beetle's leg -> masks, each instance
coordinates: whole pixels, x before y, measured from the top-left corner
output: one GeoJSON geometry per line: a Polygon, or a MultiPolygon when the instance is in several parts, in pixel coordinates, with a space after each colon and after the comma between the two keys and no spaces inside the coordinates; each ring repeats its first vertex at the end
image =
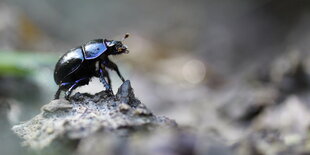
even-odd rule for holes
{"type": "Polygon", "coordinates": [[[68,91],[65,92],[65,99],[67,99],[68,100],[72,92],[76,87],[77,89],[78,84],[77,86],[77,83],[73,84],[68,90],[68,91]]]}
{"type": "Polygon", "coordinates": [[[65,83],[61,83],[56,93],[55,94],[54,99],[59,99],[60,94],[62,90],[66,87],[67,87],[73,83],[67,83],[69,82],[65,83]]]}
{"type": "Polygon", "coordinates": [[[55,94],[54,99],[59,99],[60,94],[61,92],[61,88],[60,86],[55,94]]]}
{"type": "Polygon", "coordinates": [[[100,77],[99,77],[101,84],[102,82],[104,86],[108,92],[113,94],[113,92],[110,86],[105,79],[104,72],[102,68],[100,68],[100,77]]]}
{"type": "Polygon", "coordinates": [[[120,79],[124,82],[125,81],[119,70],[117,65],[113,62],[109,60],[109,62],[108,60],[106,66],[111,69],[115,71],[118,75],[120,79]]]}
{"type": "Polygon", "coordinates": [[[68,89],[69,90],[65,92],[65,98],[68,100],[73,90],[77,88],[79,86],[81,86],[89,83],[89,79],[91,78],[82,78],[82,79],[75,81],[75,83],[68,89]]]}
{"type": "Polygon", "coordinates": [[[111,88],[112,88],[111,80],[109,72],[104,68],[106,67],[102,67],[102,70],[104,75],[107,79],[107,81],[111,88]]]}

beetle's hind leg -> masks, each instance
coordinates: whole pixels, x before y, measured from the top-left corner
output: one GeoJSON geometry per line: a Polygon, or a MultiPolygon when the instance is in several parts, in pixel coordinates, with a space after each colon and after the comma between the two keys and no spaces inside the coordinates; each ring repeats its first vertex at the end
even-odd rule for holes
{"type": "Polygon", "coordinates": [[[67,88],[71,86],[69,85],[72,85],[72,83],[61,83],[58,89],[55,94],[54,99],[59,99],[62,89],[63,90],[69,89],[67,88]]]}
{"type": "Polygon", "coordinates": [[[90,78],[84,78],[80,79],[74,82],[73,86],[72,84],[71,86],[65,93],[65,98],[68,100],[73,90],[80,86],[88,84],[90,80],[90,78]]]}
{"type": "Polygon", "coordinates": [[[61,88],[60,86],[55,94],[54,99],[59,99],[60,94],[61,92],[61,88]]]}

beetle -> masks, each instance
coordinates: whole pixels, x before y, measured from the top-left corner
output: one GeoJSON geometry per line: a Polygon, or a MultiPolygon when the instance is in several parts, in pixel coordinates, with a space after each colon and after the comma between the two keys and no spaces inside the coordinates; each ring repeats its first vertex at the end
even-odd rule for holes
{"type": "Polygon", "coordinates": [[[106,69],[107,68],[115,71],[119,77],[123,82],[125,81],[122,75],[119,70],[117,65],[108,58],[109,55],[117,55],[125,53],[129,53],[126,45],[123,45],[122,41],[129,37],[129,34],[125,34],[124,38],[120,41],[103,39],[98,39],[92,40],[78,47],[69,50],[60,58],[56,64],[54,71],[54,78],[55,82],[59,87],[55,95],[55,99],[59,99],[61,91],[65,91],[65,99],[68,100],[73,90],[80,86],[87,85],[92,77],[98,77],[103,84],[107,92],[113,95],[113,92],[111,86],[111,80],[109,74],[106,69]]]}

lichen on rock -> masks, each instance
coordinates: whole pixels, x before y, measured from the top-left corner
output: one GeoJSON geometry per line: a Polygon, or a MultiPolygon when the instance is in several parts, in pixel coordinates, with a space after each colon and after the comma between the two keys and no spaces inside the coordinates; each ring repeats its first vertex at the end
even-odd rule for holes
{"type": "Polygon", "coordinates": [[[13,126],[13,131],[24,140],[23,144],[34,149],[41,149],[60,139],[71,140],[80,140],[97,132],[108,131],[111,133],[122,136],[128,136],[132,132],[139,130],[147,130],[158,127],[169,127],[173,128],[177,126],[175,121],[172,120],[165,117],[160,117],[156,116],[142,103],[135,97],[130,81],[125,81],[120,87],[116,95],[110,95],[104,91],[98,93],[93,95],[77,93],[71,97],[69,101],[62,99],[52,101],[41,108],[41,113],[25,123],[13,126]]]}

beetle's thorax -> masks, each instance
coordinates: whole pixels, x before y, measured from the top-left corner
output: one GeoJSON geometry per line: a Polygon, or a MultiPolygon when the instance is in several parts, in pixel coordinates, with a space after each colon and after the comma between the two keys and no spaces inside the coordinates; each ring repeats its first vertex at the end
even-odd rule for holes
{"type": "Polygon", "coordinates": [[[98,39],[90,41],[80,47],[83,49],[84,58],[87,60],[90,60],[95,59],[101,56],[101,55],[107,51],[107,48],[105,44],[102,39],[98,39]]]}

